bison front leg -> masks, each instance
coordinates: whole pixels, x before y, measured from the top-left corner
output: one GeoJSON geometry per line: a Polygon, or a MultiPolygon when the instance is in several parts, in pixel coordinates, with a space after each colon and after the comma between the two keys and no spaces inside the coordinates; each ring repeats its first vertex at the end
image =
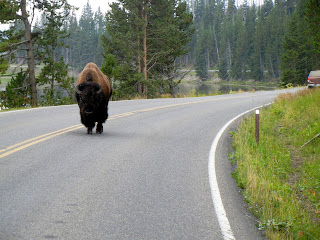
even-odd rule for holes
{"type": "Polygon", "coordinates": [[[98,122],[97,125],[96,129],[96,133],[97,133],[101,134],[103,131],[103,127],[102,123],[98,122]]]}
{"type": "Polygon", "coordinates": [[[87,130],[87,134],[92,134],[92,130],[95,126],[95,123],[89,123],[91,124],[86,124],[87,130]]]}
{"type": "Polygon", "coordinates": [[[87,134],[92,134],[92,129],[95,127],[95,123],[89,118],[83,114],[81,114],[81,122],[87,129],[87,134]]]}

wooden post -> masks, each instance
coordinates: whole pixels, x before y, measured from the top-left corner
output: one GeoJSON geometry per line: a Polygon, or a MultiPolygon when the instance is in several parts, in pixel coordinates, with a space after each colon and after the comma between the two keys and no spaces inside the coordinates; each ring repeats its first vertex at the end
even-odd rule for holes
{"type": "Polygon", "coordinates": [[[259,144],[259,110],[256,110],[255,119],[255,135],[257,144],[259,144]]]}

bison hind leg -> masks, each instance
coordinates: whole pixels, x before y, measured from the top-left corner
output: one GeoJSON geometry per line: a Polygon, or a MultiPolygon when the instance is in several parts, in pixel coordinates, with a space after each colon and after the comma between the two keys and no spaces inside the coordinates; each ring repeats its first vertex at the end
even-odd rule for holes
{"type": "Polygon", "coordinates": [[[96,133],[97,133],[101,134],[103,131],[103,127],[102,123],[98,122],[96,129],[96,133]]]}

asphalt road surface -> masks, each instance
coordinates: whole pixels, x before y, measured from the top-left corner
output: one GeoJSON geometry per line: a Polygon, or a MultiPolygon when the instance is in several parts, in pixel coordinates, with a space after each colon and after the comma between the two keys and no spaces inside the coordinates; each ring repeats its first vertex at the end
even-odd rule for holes
{"type": "Polygon", "coordinates": [[[216,189],[212,189],[210,183],[212,176],[208,172],[209,153],[215,138],[220,130],[227,122],[243,112],[271,102],[282,91],[265,91],[261,92],[236,94],[197,98],[140,100],[111,102],[109,106],[109,119],[104,125],[104,134],[87,135],[86,130],[80,123],[78,105],[41,108],[0,113],[0,240],[68,239],[72,240],[89,239],[177,239],[246,239],[264,239],[263,233],[258,231],[255,226],[256,222],[246,209],[240,190],[231,176],[232,168],[227,156],[230,149],[230,138],[228,132],[235,127],[239,120],[233,122],[223,133],[216,148],[213,174],[217,181],[216,189]],[[218,219],[220,207],[213,199],[213,192],[219,192],[226,222],[218,219]],[[226,227],[229,234],[222,231],[226,227]]]}

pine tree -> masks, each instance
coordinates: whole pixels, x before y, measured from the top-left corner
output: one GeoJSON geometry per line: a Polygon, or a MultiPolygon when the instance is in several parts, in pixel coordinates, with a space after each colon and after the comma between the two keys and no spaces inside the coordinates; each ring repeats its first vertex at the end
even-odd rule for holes
{"type": "Polygon", "coordinates": [[[100,6],[97,11],[94,15],[95,31],[93,43],[93,45],[97,47],[96,48],[94,52],[94,60],[93,60],[97,65],[101,66],[103,62],[103,54],[102,56],[103,51],[103,47],[101,43],[101,36],[106,34],[105,29],[105,24],[106,24],[104,15],[101,11],[100,6]]]}
{"type": "Polygon", "coordinates": [[[71,6],[64,0],[49,0],[44,2],[42,6],[43,14],[43,18],[44,20],[43,25],[42,36],[40,41],[40,45],[42,49],[43,62],[45,65],[41,70],[38,82],[43,85],[44,84],[48,84],[51,86],[49,88],[45,87],[44,105],[51,105],[60,104],[64,102],[57,102],[57,100],[61,98],[61,93],[55,87],[57,83],[70,93],[69,98],[71,98],[72,81],[72,78],[68,77],[68,65],[65,64],[62,56],[58,61],[56,57],[58,47],[64,46],[64,43],[60,40],[68,36],[65,30],[63,30],[63,25],[66,18],[70,14],[71,6]]]}
{"type": "MultiPolygon", "coordinates": [[[[105,61],[103,69],[108,66],[114,69],[108,71],[114,72],[114,77],[119,83],[119,88],[123,90],[123,95],[135,93],[138,89],[141,89],[142,73],[142,46],[141,48],[142,40],[142,32],[141,27],[143,24],[140,17],[140,6],[138,5],[134,8],[134,2],[128,2],[133,4],[131,6],[125,1],[123,7],[118,3],[115,2],[111,4],[111,10],[107,13],[106,22],[106,28],[109,36],[102,36],[102,43],[104,47],[104,53],[105,61]],[[109,65],[109,60],[111,57],[115,60],[113,65],[109,65]]],[[[114,96],[120,95],[116,90],[114,96]]]]}
{"type": "Polygon", "coordinates": [[[307,0],[306,3],[305,16],[307,23],[308,21],[309,29],[309,35],[312,36],[314,46],[315,46],[317,52],[320,54],[320,5],[319,0],[307,0]]]}
{"type": "Polygon", "coordinates": [[[194,67],[200,74],[205,72],[207,68],[205,66],[213,67],[217,66],[219,70],[219,77],[227,80],[231,78],[236,79],[244,79],[251,78],[257,80],[279,79],[281,72],[279,67],[280,63],[280,57],[282,50],[282,43],[285,31],[289,20],[295,7],[302,1],[294,0],[265,0],[262,6],[251,5],[246,1],[237,7],[234,0],[227,0],[223,1],[213,0],[194,0],[194,15],[196,31],[192,43],[192,51],[194,62],[194,67]],[[211,39],[207,42],[204,40],[207,33],[212,34],[211,39]]]}
{"type": "Polygon", "coordinates": [[[86,5],[83,7],[82,14],[79,20],[80,35],[77,40],[78,48],[78,49],[81,53],[79,61],[79,63],[82,69],[89,61],[95,62],[95,54],[97,45],[94,45],[95,41],[96,29],[95,27],[94,16],[91,5],[90,6],[89,0],[86,5]]]}
{"type": "MultiPolygon", "coordinates": [[[[37,106],[37,93],[35,73],[35,68],[34,45],[34,39],[32,36],[31,22],[32,20],[32,12],[29,13],[27,10],[27,1],[25,0],[17,1],[19,0],[2,0],[0,3],[0,12],[1,10],[0,21],[2,23],[6,23],[16,21],[22,21],[24,25],[24,35],[17,35],[13,34],[13,30],[1,32],[1,37],[4,42],[1,42],[0,49],[1,52],[9,53],[11,57],[15,57],[11,53],[21,45],[25,45],[26,57],[27,58],[28,70],[29,79],[28,80],[31,86],[31,94],[32,98],[31,105],[33,107],[37,106]]],[[[6,69],[9,61],[5,58],[6,54],[0,56],[0,62],[2,70],[6,69]]],[[[31,3],[34,8],[38,8],[39,4],[41,4],[41,0],[36,3],[35,2],[31,3]]]]}
{"type": "Polygon", "coordinates": [[[221,71],[220,77],[223,79],[228,80],[232,77],[232,66],[235,66],[234,62],[235,48],[237,42],[236,37],[238,35],[239,27],[236,23],[235,18],[236,20],[236,15],[237,11],[234,0],[228,0],[227,8],[225,10],[225,17],[223,18],[221,34],[221,51],[220,58],[219,71],[221,71]]]}
{"type": "Polygon", "coordinates": [[[266,40],[268,37],[265,30],[266,28],[266,20],[272,11],[273,7],[273,3],[272,0],[268,0],[264,2],[264,4],[258,9],[257,13],[256,30],[254,38],[254,49],[253,53],[251,57],[251,75],[253,79],[260,81],[265,80],[266,76],[265,75],[265,58],[266,40]]]}
{"type": "Polygon", "coordinates": [[[207,80],[209,76],[208,70],[221,66],[220,65],[222,49],[223,44],[221,43],[222,33],[221,35],[224,16],[224,1],[217,0],[219,1],[211,0],[205,1],[199,1],[195,14],[200,14],[201,15],[194,18],[198,19],[197,30],[195,35],[196,41],[196,45],[194,48],[194,67],[198,76],[203,80],[207,80]]]}
{"type": "Polygon", "coordinates": [[[295,85],[300,85],[305,84],[308,74],[314,67],[318,65],[317,60],[317,54],[315,54],[315,49],[312,43],[311,39],[308,35],[307,22],[305,16],[304,17],[306,3],[305,5],[306,0],[301,0],[298,5],[289,23],[288,29],[285,35],[283,45],[283,52],[281,56],[281,63],[282,77],[281,79],[283,84],[293,83],[295,85]]]}
{"type": "Polygon", "coordinates": [[[68,28],[64,30],[66,30],[69,36],[68,38],[64,39],[66,45],[69,46],[69,54],[65,57],[63,58],[65,59],[66,63],[75,68],[76,68],[80,69],[81,67],[80,61],[81,51],[80,38],[80,33],[81,31],[79,26],[78,25],[78,21],[75,12],[72,12],[71,16],[69,18],[68,28]]]}
{"type": "Polygon", "coordinates": [[[16,108],[25,107],[29,104],[30,98],[29,100],[30,92],[30,85],[29,87],[26,80],[27,78],[27,73],[23,71],[21,70],[17,75],[13,77],[6,87],[6,97],[5,106],[9,108],[16,108]]]}
{"type": "Polygon", "coordinates": [[[149,72],[150,70],[151,78],[157,80],[158,85],[160,81],[160,88],[162,88],[164,92],[168,92],[174,97],[174,88],[180,83],[183,76],[179,76],[179,72],[177,71],[179,67],[177,60],[180,56],[187,54],[189,50],[186,46],[191,39],[193,32],[192,23],[193,15],[188,11],[187,4],[184,2],[163,0],[163,2],[154,0],[153,11],[153,15],[150,16],[150,20],[154,24],[151,24],[149,46],[159,46],[156,48],[151,48],[151,54],[149,72]],[[167,2],[167,9],[162,8],[167,2]]]}
{"type": "Polygon", "coordinates": [[[209,71],[208,73],[209,67],[209,60],[210,62],[209,55],[209,48],[208,44],[209,40],[209,34],[210,34],[208,30],[206,31],[204,26],[202,24],[202,27],[200,27],[197,41],[197,45],[195,51],[195,68],[197,76],[202,80],[207,80],[209,77],[209,71]]]}
{"type": "Polygon", "coordinates": [[[173,0],[153,0],[147,1],[127,0],[123,0],[111,5],[111,10],[107,15],[107,27],[108,37],[103,37],[103,42],[105,50],[104,55],[107,56],[110,54],[114,56],[117,61],[115,78],[119,81],[121,90],[127,94],[132,94],[136,92],[152,95],[161,89],[165,91],[173,88],[174,83],[172,80],[177,66],[176,59],[187,52],[185,47],[187,42],[191,40],[192,30],[190,26],[192,22],[192,14],[187,12],[186,3],[173,0]]]}
{"type": "Polygon", "coordinates": [[[304,67],[303,65],[304,59],[302,48],[306,39],[304,39],[304,31],[301,31],[301,20],[295,12],[289,24],[288,30],[285,36],[283,46],[283,53],[281,57],[282,81],[284,85],[291,83],[296,84],[303,83],[304,75],[305,75],[304,71],[304,67]]]}

